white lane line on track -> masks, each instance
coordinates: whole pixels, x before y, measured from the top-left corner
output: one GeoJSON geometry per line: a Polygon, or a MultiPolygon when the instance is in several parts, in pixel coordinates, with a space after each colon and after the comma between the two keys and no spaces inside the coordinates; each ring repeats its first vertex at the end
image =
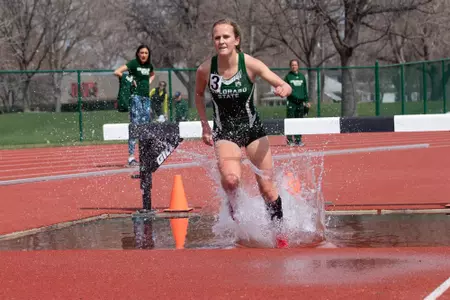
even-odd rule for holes
{"type": "MultiPolygon", "coordinates": [[[[7,167],[15,167],[17,168],[5,169],[0,169],[0,174],[6,173],[6,175],[0,175],[0,178],[4,177],[10,172],[15,172],[33,170],[57,169],[70,167],[70,169],[66,171],[77,171],[77,167],[81,172],[87,169],[99,170],[109,168],[120,168],[126,166],[126,162],[122,161],[114,161],[94,162],[74,163],[69,163],[74,161],[67,161],[67,164],[58,163],[60,164],[51,164],[43,165],[41,162],[40,164],[37,162],[33,164],[38,166],[32,167],[22,167],[17,169],[18,165],[5,165],[1,166],[2,168],[7,167]]],[[[168,162],[171,163],[179,163],[190,162],[193,160],[183,159],[170,159],[174,162],[168,162]]],[[[29,166],[28,164],[22,166],[29,166]]]]}
{"type": "MultiPolygon", "coordinates": [[[[35,151],[28,151],[24,153],[17,153],[22,150],[11,150],[17,152],[3,153],[1,152],[10,150],[0,150],[0,161],[9,158],[13,159],[18,158],[26,159],[29,158],[34,159],[38,158],[41,159],[45,157],[53,158],[60,156],[84,156],[88,154],[93,157],[97,156],[102,157],[109,152],[113,154],[126,149],[118,149],[114,147],[107,147],[102,145],[97,148],[83,149],[70,148],[66,150],[51,148],[54,150],[48,153],[49,149],[42,148],[36,149],[32,149],[35,151]]],[[[316,147],[327,146],[340,147],[344,146],[359,145],[366,143],[373,145],[378,145],[389,144],[389,145],[405,143],[427,143],[429,144],[437,142],[444,142],[448,141],[447,138],[411,137],[403,138],[405,137],[391,138],[393,137],[386,138],[378,139],[374,138],[358,139],[348,141],[334,140],[313,141],[307,144],[310,146],[316,147]]]]}
{"type": "MultiPolygon", "coordinates": [[[[9,162],[17,162],[21,163],[28,162],[35,162],[36,160],[43,161],[54,162],[52,161],[81,160],[85,160],[87,156],[90,160],[101,160],[114,158],[114,159],[118,158],[125,161],[128,156],[128,150],[119,152],[117,151],[111,151],[110,153],[98,151],[98,153],[81,153],[77,154],[69,153],[50,153],[39,155],[30,154],[29,156],[17,157],[18,156],[4,157],[0,156],[0,163],[9,162]]],[[[196,152],[196,149],[192,150],[196,152]]],[[[138,153],[135,154],[138,155],[138,153]]]]}
{"type": "MultiPolygon", "coordinates": [[[[7,169],[19,169],[31,167],[43,167],[44,165],[53,166],[72,164],[80,164],[96,166],[98,165],[113,164],[125,164],[126,160],[122,154],[117,153],[110,155],[103,155],[99,156],[90,154],[90,155],[75,157],[70,155],[66,156],[59,156],[51,155],[47,158],[45,157],[18,159],[19,158],[3,159],[0,158],[0,171],[7,169]]],[[[373,147],[378,147],[407,146],[413,144],[428,144],[430,148],[445,148],[450,147],[450,140],[446,143],[435,143],[423,142],[406,144],[402,143],[382,144],[373,143],[366,145],[362,144],[348,145],[335,145],[317,146],[307,145],[307,147],[297,148],[296,147],[292,148],[284,146],[273,146],[272,151],[273,154],[279,154],[297,152],[325,151],[347,149],[355,149],[373,147]]],[[[169,158],[184,161],[188,161],[192,159],[176,151],[169,158]]],[[[208,152],[202,151],[196,151],[195,149],[191,152],[201,156],[209,156],[214,157],[214,155],[208,152]]],[[[189,152],[189,150],[177,149],[189,152]]],[[[137,158],[140,156],[136,152],[137,158]]]]}
{"type": "MultiPolygon", "coordinates": [[[[22,169],[16,167],[21,167],[37,165],[42,168],[42,162],[47,162],[52,165],[55,163],[63,163],[67,162],[74,163],[81,161],[85,163],[88,162],[94,164],[102,164],[121,163],[124,156],[116,152],[115,155],[95,154],[91,154],[86,157],[86,155],[69,155],[59,156],[55,154],[49,154],[48,156],[36,157],[34,156],[23,159],[13,158],[6,160],[0,159],[0,168],[4,170],[5,168],[22,169]]],[[[314,146],[308,144],[307,151],[323,151],[335,148],[343,148],[341,147],[353,148],[353,144],[337,145],[328,145],[314,146]]],[[[386,145],[386,142],[381,144],[375,143],[371,143],[365,147],[370,147],[402,145],[408,145],[403,143],[396,143],[396,142],[386,145]]],[[[288,153],[292,151],[291,149],[283,145],[281,146],[287,149],[275,148],[274,152],[284,152],[288,153]]],[[[171,156],[175,158],[179,156],[182,160],[186,159],[184,155],[179,155],[179,153],[175,153],[171,156]]],[[[354,144],[355,148],[361,148],[361,144],[354,144]]],[[[208,155],[208,153],[203,154],[199,152],[199,155],[208,155]]],[[[429,147],[435,147],[433,144],[429,147]]],[[[439,147],[444,145],[435,145],[439,147]]],[[[431,144],[428,141],[427,144],[431,144]]],[[[182,151],[188,151],[187,149],[182,151]]]]}
{"type": "MultiPolygon", "coordinates": [[[[358,148],[334,150],[311,152],[305,152],[297,154],[289,154],[273,155],[274,160],[291,158],[305,156],[321,156],[336,155],[358,153],[389,151],[412,149],[421,149],[428,148],[430,144],[414,144],[410,145],[394,146],[358,148]]],[[[69,174],[61,175],[45,176],[29,178],[0,181],[0,186],[18,184],[30,183],[55,180],[79,178],[110,175],[135,172],[138,170],[138,167],[134,168],[118,169],[99,171],[69,174]]],[[[189,163],[177,163],[162,165],[159,169],[173,169],[201,166],[201,164],[194,162],[189,163]]]]}
{"type": "Polygon", "coordinates": [[[431,147],[429,147],[434,149],[435,148],[446,148],[450,147],[450,144],[447,144],[443,145],[434,145],[431,147]]]}
{"type": "MultiPolygon", "coordinates": [[[[79,160],[70,159],[59,163],[70,162],[70,164],[54,164],[54,163],[46,165],[42,165],[42,161],[26,164],[0,165],[2,167],[0,174],[5,173],[32,170],[43,170],[51,168],[55,169],[60,168],[65,168],[70,167],[74,168],[79,167],[79,171],[75,169],[71,170],[62,170],[54,172],[49,172],[33,174],[29,174],[29,176],[38,176],[46,174],[63,174],[72,171],[85,172],[89,170],[99,170],[96,168],[116,168],[120,165],[126,165],[121,163],[121,160],[109,161],[93,161],[89,159],[79,160]],[[38,165],[34,167],[23,167],[26,166],[31,166],[33,165],[38,165]],[[3,169],[9,167],[12,169],[3,169]],[[76,163],[81,161],[84,163],[76,163]]],[[[327,151],[328,155],[332,155],[335,152],[340,153],[342,149],[333,150],[329,149],[308,149],[299,153],[291,154],[293,150],[288,148],[284,151],[280,151],[274,154],[274,158],[279,158],[283,159],[287,155],[291,155],[295,156],[302,155],[306,155],[303,153],[320,153],[317,155],[322,155],[323,151],[327,151]]],[[[184,158],[185,155],[176,155],[181,153],[175,152],[168,162],[169,164],[176,163],[190,163],[192,160],[184,158]]],[[[359,149],[369,149],[367,148],[348,148],[343,151],[350,154],[351,149],[356,149],[357,153],[359,149]]],[[[17,177],[16,175],[10,176],[6,176],[9,174],[6,174],[0,177],[0,178],[4,179],[17,177]]],[[[382,147],[391,147],[395,146],[397,147],[406,146],[410,149],[409,145],[394,145],[384,146],[382,147]]],[[[374,145],[370,148],[385,150],[385,148],[381,148],[374,145]]],[[[197,154],[203,158],[207,156],[199,154],[197,154]]],[[[298,150],[298,147],[293,149],[298,150]]],[[[185,150],[178,150],[182,152],[185,150]]],[[[213,159],[213,156],[209,157],[213,159]]]]}
{"type": "Polygon", "coordinates": [[[439,298],[444,292],[450,288],[450,277],[445,281],[431,293],[426,297],[425,296],[424,300],[435,300],[439,298]]]}
{"type": "Polygon", "coordinates": [[[318,156],[339,155],[344,154],[363,153],[367,153],[385,151],[405,150],[418,149],[428,148],[430,144],[414,144],[410,145],[388,146],[378,147],[356,148],[348,149],[330,150],[326,151],[312,152],[307,152],[298,154],[292,153],[288,154],[276,155],[273,156],[274,159],[285,159],[292,158],[300,156],[318,156]]]}

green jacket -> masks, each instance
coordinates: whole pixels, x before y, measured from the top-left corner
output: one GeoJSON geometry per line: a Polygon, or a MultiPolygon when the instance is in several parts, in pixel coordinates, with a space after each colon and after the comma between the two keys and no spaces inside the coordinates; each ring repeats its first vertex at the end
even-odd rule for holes
{"type": "Polygon", "coordinates": [[[175,103],[175,112],[176,120],[180,120],[187,121],[189,108],[188,103],[188,101],[184,99],[179,100],[181,101],[174,101],[175,103]]]}
{"type": "Polygon", "coordinates": [[[284,81],[288,83],[291,87],[292,91],[291,95],[287,97],[287,100],[296,103],[304,102],[308,102],[310,100],[308,99],[307,82],[305,76],[301,73],[299,72],[296,74],[291,71],[285,76],[284,81]]]}
{"type": "Polygon", "coordinates": [[[131,93],[131,89],[133,80],[133,76],[129,75],[123,74],[121,78],[119,80],[119,89],[117,99],[117,110],[120,112],[128,112],[129,110],[131,93]]]}

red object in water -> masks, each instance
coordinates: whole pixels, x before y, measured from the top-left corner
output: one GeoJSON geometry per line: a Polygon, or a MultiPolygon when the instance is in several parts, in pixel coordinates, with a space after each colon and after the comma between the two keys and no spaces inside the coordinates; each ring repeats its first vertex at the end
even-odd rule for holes
{"type": "Polygon", "coordinates": [[[300,193],[301,189],[301,185],[299,179],[295,177],[293,173],[292,172],[288,172],[285,176],[287,179],[287,187],[286,187],[289,193],[293,195],[298,194],[300,193]]]}
{"type": "Polygon", "coordinates": [[[289,247],[287,239],[286,239],[282,237],[277,237],[276,240],[276,247],[281,249],[286,248],[288,248],[289,247]]]}

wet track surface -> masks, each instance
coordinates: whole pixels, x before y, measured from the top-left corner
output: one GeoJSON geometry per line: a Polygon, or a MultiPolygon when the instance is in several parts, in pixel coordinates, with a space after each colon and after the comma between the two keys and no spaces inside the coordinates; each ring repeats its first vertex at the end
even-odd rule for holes
{"type": "MultiPolygon", "coordinates": [[[[187,218],[172,218],[136,214],[127,216],[115,216],[72,225],[57,229],[49,229],[36,233],[13,238],[11,234],[7,237],[0,237],[0,250],[49,250],[78,249],[223,249],[237,248],[233,236],[217,236],[212,229],[215,222],[214,216],[192,214],[187,218]]],[[[450,246],[450,215],[442,213],[437,214],[398,214],[376,215],[328,215],[326,222],[326,243],[338,248],[347,247],[353,248],[408,247],[421,247],[450,246]]]]}

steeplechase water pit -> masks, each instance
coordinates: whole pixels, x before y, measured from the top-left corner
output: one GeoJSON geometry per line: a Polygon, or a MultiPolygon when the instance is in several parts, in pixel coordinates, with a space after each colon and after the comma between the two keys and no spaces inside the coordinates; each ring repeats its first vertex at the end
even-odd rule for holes
{"type": "MultiPolygon", "coordinates": [[[[195,213],[178,214],[174,216],[166,213],[148,214],[135,213],[130,215],[105,215],[86,220],[64,223],[37,229],[0,236],[0,250],[56,250],[81,249],[232,249],[243,245],[249,247],[269,247],[264,240],[237,240],[234,233],[215,232],[218,221],[216,215],[202,215],[195,213]]],[[[381,214],[366,212],[335,212],[326,216],[326,226],[323,236],[324,240],[318,243],[299,242],[291,247],[330,247],[337,248],[348,247],[352,248],[409,247],[427,247],[450,246],[450,211],[430,211],[407,213],[400,213],[392,212],[381,214]]]]}

